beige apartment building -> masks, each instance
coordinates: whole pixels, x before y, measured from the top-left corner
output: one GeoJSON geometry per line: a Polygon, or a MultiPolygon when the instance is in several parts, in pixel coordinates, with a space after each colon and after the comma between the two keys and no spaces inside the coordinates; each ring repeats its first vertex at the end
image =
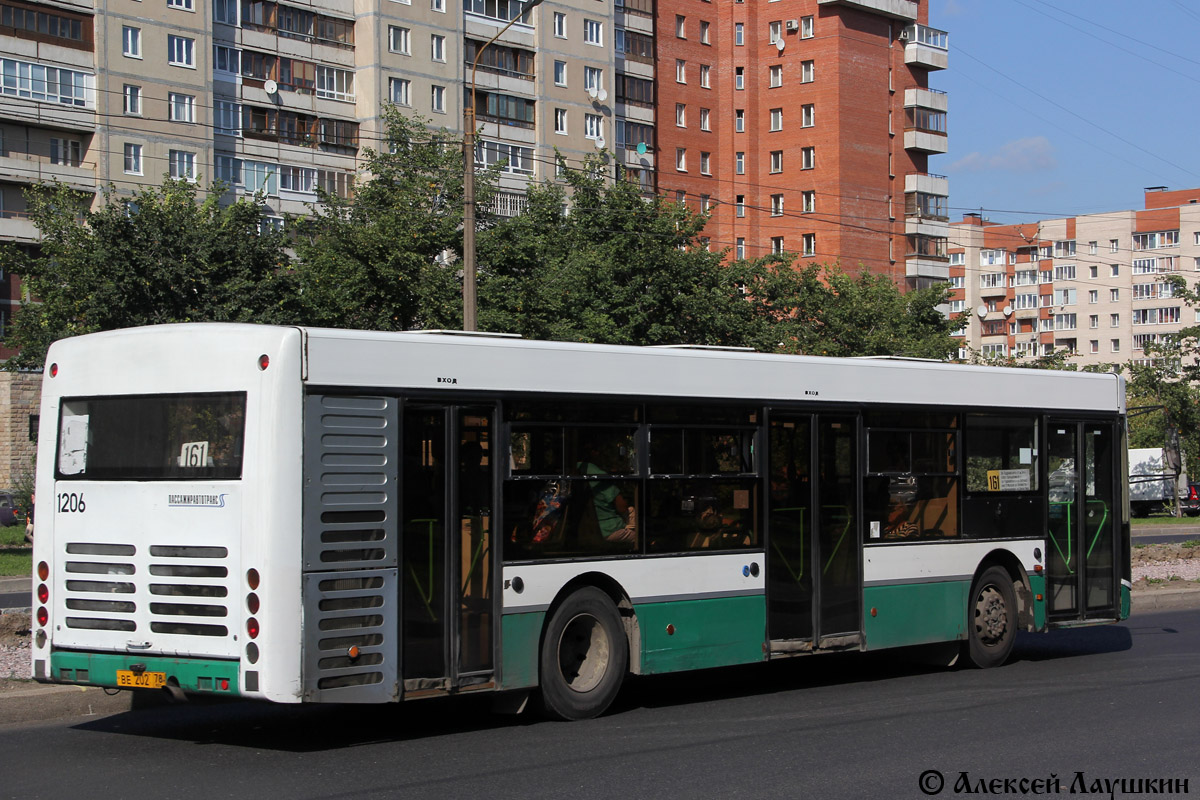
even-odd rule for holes
{"type": "Polygon", "coordinates": [[[1168,191],[1163,186],[1145,189],[1143,210],[1116,211],[1012,225],[994,225],[974,214],[951,226],[950,271],[953,290],[951,311],[969,314],[962,334],[964,346],[986,355],[1036,356],[1064,349],[1076,354],[1071,362],[1081,365],[1146,361],[1145,345],[1200,321],[1195,310],[1187,308],[1164,279],[1170,275],[1182,275],[1191,284],[1200,278],[1200,189],[1168,191]]]}

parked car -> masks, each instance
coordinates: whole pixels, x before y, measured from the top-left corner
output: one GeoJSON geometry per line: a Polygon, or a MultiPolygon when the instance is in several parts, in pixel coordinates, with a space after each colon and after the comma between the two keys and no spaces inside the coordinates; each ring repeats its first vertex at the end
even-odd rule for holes
{"type": "Polygon", "coordinates": [[[1186,495],[1180,500],[1182,512],[1190,516],[1200,516],[1200,483],[1189,483],[1186,495]]]}
{"type": "Polygon", "coordinates": [[[0,490],[0,526],[7,527],[20,523],[24,523],[24,515],[17,506],[14,493],[10,490],[0,490]]]}

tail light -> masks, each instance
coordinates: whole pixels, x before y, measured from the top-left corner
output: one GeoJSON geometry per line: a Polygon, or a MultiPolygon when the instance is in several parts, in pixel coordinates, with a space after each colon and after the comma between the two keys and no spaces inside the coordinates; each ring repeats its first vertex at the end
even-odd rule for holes
{"type": "Polygon", "coordinates": [[[1189,486],[1189,499],[1194,500],[1200,500],[1200,495],[1198,495],[1197,488],[1195,485],[1189,486]]]}

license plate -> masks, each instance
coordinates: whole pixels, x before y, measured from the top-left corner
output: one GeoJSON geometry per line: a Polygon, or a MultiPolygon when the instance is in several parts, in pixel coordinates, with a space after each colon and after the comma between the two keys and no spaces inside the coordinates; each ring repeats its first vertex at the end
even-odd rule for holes
{"type": "Polygon", "coordinates": [[[166,684],[166,674],[162,672],[144,672],[139,674],[128,670],[117,670],[117,685],[126,688],[163,688],[166,684]]]}

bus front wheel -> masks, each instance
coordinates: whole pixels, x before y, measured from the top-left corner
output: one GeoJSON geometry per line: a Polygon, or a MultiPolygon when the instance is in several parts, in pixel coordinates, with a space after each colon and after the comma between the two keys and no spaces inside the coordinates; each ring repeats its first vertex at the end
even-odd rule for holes
{"type": "Polygon", "coordinates": [[[628,666],[628,643],[618,611],[608,595],[595,587],[584,587],[569,595],[553,613],[545,632],[540,653],[540,684],[543,709],[549,717],[565,720],[589,719],[603,713],[615,698],[622,684],[628,666]]]}
{"type": "Polygon", "coordinates": [[[979,668],[988,668],[1002,665],[1011,654],[1016,639],[1017,611],[1016,599],[1012,579],[1002,567],[994,566],[984,571],[973,583],[970,598],[968,628],[967,654],[971,662],[979,668]]]}

